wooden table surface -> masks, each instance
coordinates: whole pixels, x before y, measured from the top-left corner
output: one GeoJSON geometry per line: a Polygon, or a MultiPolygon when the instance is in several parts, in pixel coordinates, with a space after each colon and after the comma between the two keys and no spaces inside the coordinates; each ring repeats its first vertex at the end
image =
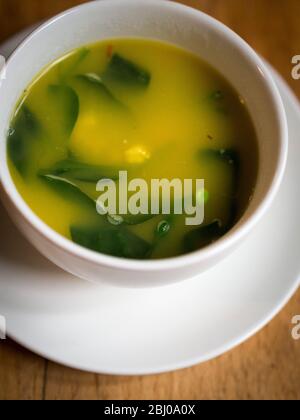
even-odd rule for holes
{"type": "MultiPolygon", "coordinates": [[[[47,361],[18,346],[9,340],[0,342],[0,399],[300,399],[300,342],[291,339],[291,320],[293,316],[300,313],[300,290],[286,308],[262,331],[243,345],[219,358],[205,364],[174,373],[147,377],[113,377],[84,373],[66,368],[47,361]]],[[[222,21],[242,36],[281,73],[300,98],[300,81],[293,81],[291,77],[291,57],[300,53],[300,0],[186,0],[181,2],[202,10],[222,21]]],[[[27,26],[70,7],[83,2],[78,0],[0,0],[0,42],[16,32],[27,26]]]]}

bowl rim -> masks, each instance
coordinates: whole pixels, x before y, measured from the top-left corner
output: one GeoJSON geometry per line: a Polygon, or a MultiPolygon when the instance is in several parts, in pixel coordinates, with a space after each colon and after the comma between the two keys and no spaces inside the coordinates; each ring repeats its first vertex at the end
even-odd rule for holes
{"type": "MultiPolygon", "coordinates": [[[[117,269],[137,271],[165,271],[176,268],[189,266],[215,257],[220,254],[224,254],[250,232],[268,210],[279,188],[284,174],[288,152],[288,128],[286,115],[280,94],[268,68],[257,54],[241,37],[228,27],[216,19],[197,9],[167,0],[147,0],[147,6],[163,7],[167,11],[171,8],[190,15],[213,27],[223,35],[227,41],[235,45],[244,55],[250,61],[259,69],[273,104],[278,123],[280,144],[276,172],[266,194],[254,210],[237,228],[233,227],[228,233],[209,246],[187,254],[169,258],[154,260],[133,260],[111,256],[90,250],[74,243],[57,232],[40,219],[28,205],[18,191],[12,179],[7,163],[7,158],[4,159],[4,168],[0,165],[0,179],[5,192],[16,209],[29,225],[42,236],[45,240],[76,258],[99,265],[117,269]]],[[[63,19],[67,16],[79,13],[84,9],[101,7],[101,3],[120,4],[142,5],[138,0],[102,0],[84,3],[67,10],[51,18],[37,28],[16,48],[7,61],[7,67],[11,63],[16,55],[36,37],[48,27],[57,21],[63,19]]]]}

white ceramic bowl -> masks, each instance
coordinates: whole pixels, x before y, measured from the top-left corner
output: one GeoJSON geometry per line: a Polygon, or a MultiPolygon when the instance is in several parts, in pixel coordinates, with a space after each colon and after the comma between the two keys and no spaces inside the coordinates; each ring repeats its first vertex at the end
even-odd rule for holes
{"type": "Polygon", "coordinates": [[[2,185],[1,192],[2,199],[12,219],[26,237],[43,255],[63,269],[84,279],[127,287],[147,287],[164,285],[190,278],[213,266],[233,251],[256,225],[268,208],[278,190],[285,168],[288,144],[288,132],[286,118],[280,96],[268,70],[253,50],[233,32],[222,24],[203,13],[176,3],[159,0],[105,0],[84,4],[63,13],[44,24],[26,39],[11,56],[7,64],[6,78],[0,89],[0,176],[2,185]],[[201,57],[222,73],[245,99],[257,131],[260,155],[258,183],[252,201],[243,217],[229,233],[211,246],[185,256],[155,261],[135,261],[116,258],[96,253],[78,246],[58,234],[42,222],[26,204],[18,192],[9,173],[6,156],[6,137],[12,112],[23,90],[43,67],[72,49],[103,39],[116,37],[139,37],[157,39],[172,43],[191,51],[201,57]]]}

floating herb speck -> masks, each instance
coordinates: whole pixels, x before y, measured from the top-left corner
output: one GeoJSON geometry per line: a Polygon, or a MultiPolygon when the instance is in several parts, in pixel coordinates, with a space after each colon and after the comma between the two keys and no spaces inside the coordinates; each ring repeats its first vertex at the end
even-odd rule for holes
{"type": "Polygon", "coordinates": [[[171,227],[169,222],[165,220],[164,220],[160,222],[157,227],[157,234],[161,237],[167,235],[170,230],[171,227]]]}
{"type": "Polygon", "coordinates": [[[219,100],[220,100],[224,99],[224,95],[222,91],[218,90],[216,91],[214,91],[211,96],[211,98],[218,101],[219,100]]]}

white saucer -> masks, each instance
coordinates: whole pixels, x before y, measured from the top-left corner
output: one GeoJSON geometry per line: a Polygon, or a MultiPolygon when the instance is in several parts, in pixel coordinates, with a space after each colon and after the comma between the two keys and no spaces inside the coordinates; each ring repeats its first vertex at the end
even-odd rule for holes
{"type": "MultiPolygon", "coordinates": [[[[245,243],[233,255],[213,269],[193,280],[165,288],[149,290],[123,290],[86,283],[63,272],[40,256],[20,235],[12,225],[2,207],[0,207],[0,313],[6,317],[9,336],[27,348],[54,361],[76,368],[99,373],[134,375],[164,372],[190,366],[218,356],[244,341],[268,323],[288,301],[299,285],[300,261],[300,198],[300,167],[299,163],[300,151],[300,108],[298,102],[283,81],[274,73],[282,95],[288,115],[290,132],[290,151],[287,172],[279,195],[271,210],[245,243]]],[[[13,38],[0,49],[7,54],[18,44],[24,33],[13,38]]]]}

